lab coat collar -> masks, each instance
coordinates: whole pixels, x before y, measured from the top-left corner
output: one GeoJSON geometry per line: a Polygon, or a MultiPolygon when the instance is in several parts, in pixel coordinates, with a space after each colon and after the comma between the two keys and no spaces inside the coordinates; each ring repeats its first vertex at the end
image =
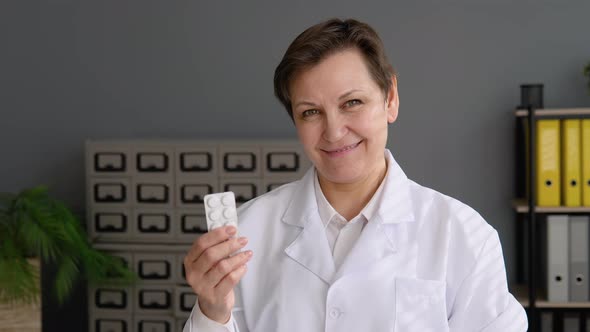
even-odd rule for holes
{"type": "Polygon", "coordinates": [[[335,272],[335,267],[332,255],[332,251],[330,247],[326,236],[325,229],[321,221],[318,212],[309,216],[307,224],[292,243],[284,251],[287,255],[324,281],[325,283],[330,284],[335,272]]]}
{"type": "Polygon", "coordinates": [[[304,227],[314,212],[319,216],[317,206],[314,190],[314,182],[315,170],[312,166],[298,183],[293,193],[293,195],[287,209],[283,215],[282,219],[285,223],[296,226],[304,227]]]}
{"type": "Polygon", "coordinates": [[[414,221],[413,206],[410,194],[410,182],[394,159],[389,150],[385,150],[385,156],[388,162],[388,170],[377,212],[365,227],[359,238],[337,272],[335,268],[332,255],[318,210],[314,189],[314,180],[315,172],[312,167],[297,185],[287,209],[283,216],[282,221],[287,224],[304,228],[297,238],[285,249],[285,253],[325,282],[330,284],[344,275],[374,264],[396,252],[400,234],[395,234],[394,229],[396,224],[414,221]]]}
{"type": "MultiPolygon", "coordinates": [[[[385,224],[396,223],[410,222],[414,221],[413,205],[410,193],[410,181],[387,148],[384,152],[387,160],[388,170],[383,185],[383,190],[377,211],[374,220],[385,224]]],[[[282,218],[285,223],[301,227],[304,227],[313,213],[317,214],[317,203],[314,190],[314,181],[315,171],[312,166],[306,173],[295,190],[290,203],[282,218]]]]}
{"type": "Polygon", "coordinates": [[[411,182],[398,164],[389,150],[385,148],[385,156],[387,160],[388,168],[387,174],[383,184],[383,190],[377,213],[378,218],[383,224],[413,222],[415,220],[413,207],[414,205],[411,197],[410,188],[411,182]]]}

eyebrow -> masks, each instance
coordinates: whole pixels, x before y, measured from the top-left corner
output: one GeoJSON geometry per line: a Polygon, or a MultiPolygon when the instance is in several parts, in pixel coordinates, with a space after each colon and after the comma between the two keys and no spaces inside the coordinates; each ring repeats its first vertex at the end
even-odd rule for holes
{"type": "Polygon", "coordinates": [[[337,99],[340,100],[344,99],[348,97],[352,94],[356,92],[361,91],[360,89],[353,89],[341,95],[341,96],[337,99]]]}
{"type": "Polygon", "coordinates": [[[306,101],[301,101],[303,102],[299,102],[293,106],[293,109],[295,109],[299,107],[300,106],[305,105],[315,107],[316,105],[314,103],[306,101]]]}
{"type": "MultiPolygon", "coordinates": [[[[359,91],[363,91],[359,89],[353,89],[351,90],[346,92],[340,96],[338,98],[339,101],[348,97],[352,94],[359,91]]],[[[315,107],[316,105],[315,103],[307,101],[302,101],[300,102],[299,102],[293,106],[293,109],[295,109],[300,106],[305,105],[315,107]]]]}

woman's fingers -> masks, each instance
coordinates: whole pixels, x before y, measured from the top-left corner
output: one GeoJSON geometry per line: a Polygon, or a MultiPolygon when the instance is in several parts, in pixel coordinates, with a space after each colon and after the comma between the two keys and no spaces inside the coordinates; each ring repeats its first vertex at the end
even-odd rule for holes
{"type": "Polygon", "coordinates": [[[227,226],[218,228],[200,236],[194,241],[190,249],[185,258],[185,267],[189,263],[196,261],[207,249],[213,246],[223,242],[230,238],[231,236],[235,235],[237,230],[234,226],[227,226]]]}
{"type": "Polygon", "coordinates": [[[248,250],[249,251],[240,252],[235,255],[220,261],[215,265],[206,273],[205,278],[208,284],[216,286],[220,283],[222,279],[243,265],[247,263],[252,256],[252,251],[248,250]]]}
{"type": "Polygon", "coordinates": [[[224,296],[233,290],[233,289],[245,274],[247,270],[247,266],[245,264],[240,266],[236,269],[224,277],[215,288],[215,293],[219,296],[224,296]]]}
{"type": "Polygon", "coordinates": [[[192,263],[193,269],[196,272],[200,274],[205,274],[217,264],[221,261],[237,251],[243,247],[247,242],[247,238],[241,237],[243,238],[233,238],[226,241],[210,247],[203,252],[196,261],[192,263]]]}

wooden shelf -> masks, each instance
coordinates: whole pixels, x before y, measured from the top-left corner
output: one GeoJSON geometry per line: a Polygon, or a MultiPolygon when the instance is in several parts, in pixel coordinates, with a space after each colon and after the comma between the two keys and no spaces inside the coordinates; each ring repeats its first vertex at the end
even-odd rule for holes
{"type": "MultiPolygon", "coordinates": [[[[590,213],[590,206],[571,207],[563,206],[550,207],[546,206],[535,206],[535,212],[540,213],[590,213]]],[[[512,201],[512,205],[514,209],[518,213],[528,213],[529,211],[528,202],[524,199],[516,199],[512,201]]]]}
{"type": "MultiPolygon", "coordinates": [[[[545,116],[577,116],[590,115],[590,108],[565,108],[563,109],[541,109],[535,110],[535,115],[540,117],[545,116]]],[[[516,117],[524,117],[528,116],[528,109],[518,109],[514,111],[516,117]]]]}
{"type": "MultiPolygon", "coordinates": [[[[572,309],[581,309],[590,308],[590,302],[551,302],[546,300],[546,296],[543,290],[538,290],[537,295],[536,308],[549,308],[572,309]]],[[[519,284],[517,285],[511,285],[510,290],[511,292],[516,298],[523,307],[527,308],[529,307],[528,294],[528,287],[525,285],[519,284]]]]}

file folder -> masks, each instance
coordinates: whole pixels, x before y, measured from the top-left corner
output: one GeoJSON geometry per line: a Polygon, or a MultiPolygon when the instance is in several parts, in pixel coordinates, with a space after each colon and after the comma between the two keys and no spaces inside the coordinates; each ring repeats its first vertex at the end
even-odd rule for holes
{"type": "Polygon", "coordinates": [[[536,144],[537,194],[537,205],[542,206],[560,206],[561,202],[561,198],[560,193],[561,189],[560,182],[560,124],[559,120],[537,120],[536,144]]]}
{"type": "Polygon", "coordinates": [[[590,119],[581,119],[581,158],[582,166],[581,164],[582,174],[581,186],[582,188],[582,202],[584,206],[590,206],[590,119]]]}
{"type": "Polygon", "coordinates": [[[550,332],[554,331],[553,326],[553,313],[551,312],[541,312],[541,332],[550,332]]]}
{"type": "Polygon", "coordinates": [[[561,140],[562,156],[561,160],[562,164],[562,189],[563,205],[572,207],[581,205],[581,188],[580,184],[581,178],[581,123],[580,119],[566,119],[561,121],[561,140]]]}
{"type": "Polygon", "coordinates": [[[568,286],[569,276],[569,259],[568,255],[569,249],[568,243],[569,231],[569,219],[567,215],[547,215],[547,222],[547,287],[548,301],[555,302],[567,302],[569,297],[569,290],[568,286]]]}
{"type": "MultiPolygon", "coordinates": [[[[561,330],[561,331],[572,332],[577,331],[581,331],[579,330],[580,322],[579,324],[580,316],[578,313],[565,312],[563,316],[563,324],[561,330]]],[[[554,331],[560,331],[557,327],[554,331]]]]}
{"type": "Polygon", "coordinates": [[[569,276],[569,300],[576,302],[585,302],[589,300],[588,276],[589,268],[589,253],[588,249],[589,231],[589,216],[570,216],[570,221],[569,230],[570,234],[569,243],[570,265],[569,276]]]}

